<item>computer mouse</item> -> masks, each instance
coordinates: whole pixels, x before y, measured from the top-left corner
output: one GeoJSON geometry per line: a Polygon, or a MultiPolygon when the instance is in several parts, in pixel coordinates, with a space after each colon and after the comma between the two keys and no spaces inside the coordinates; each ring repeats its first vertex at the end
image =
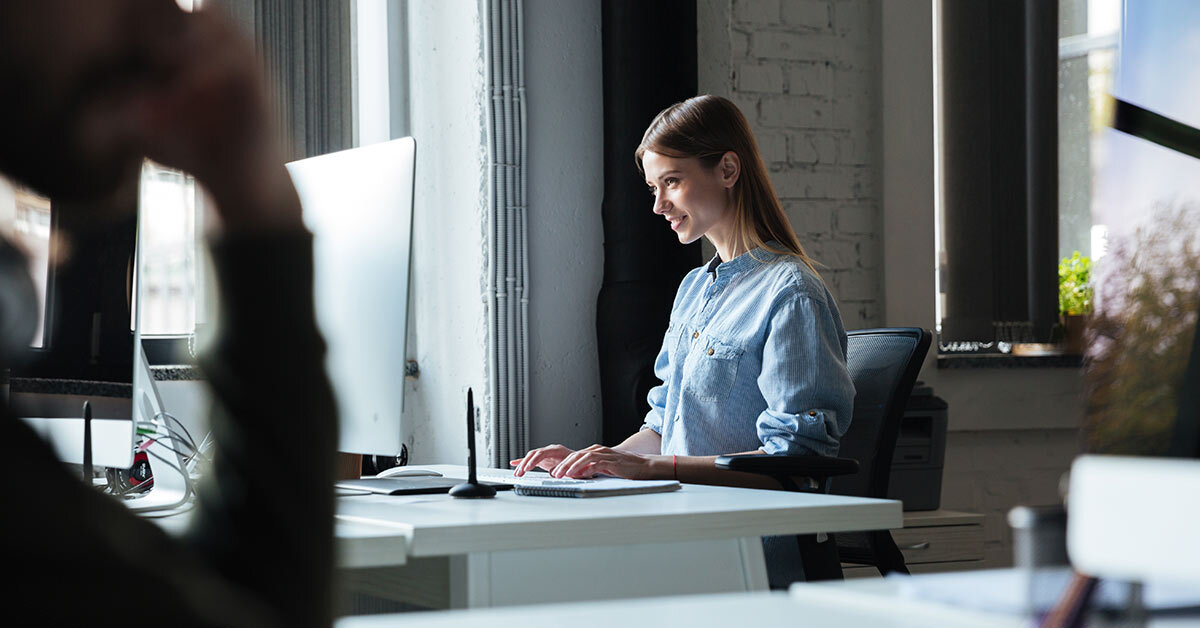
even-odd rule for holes
{"type": "Polygon", "coordinates": [[[431,470],[401,466],[397,466],[378,473],[375,477],[380,478],[428,477],[442,477],[441,473],[431,470]]]}

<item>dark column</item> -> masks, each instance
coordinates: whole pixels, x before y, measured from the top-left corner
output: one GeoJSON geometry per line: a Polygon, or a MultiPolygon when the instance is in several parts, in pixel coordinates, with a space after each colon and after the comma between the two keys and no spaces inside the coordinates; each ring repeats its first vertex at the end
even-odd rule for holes
{"type": "Polygon", "coordinates": [[[697,94],[696,11],[695,0],[607,0],[602,3],[605,192],[602,207],[605,258],[603,283],[597,303],[597,325],[605,444],[616,444],[638,429],[648,408],[645,395],[658,382],[651,369],[661,344],[675,293],[682,276],[701,263],[699,243],[683,247],[661,217],[652,213],[652,199],[634,161],[634,152],[652,118],[665,107],[697,94]]]}

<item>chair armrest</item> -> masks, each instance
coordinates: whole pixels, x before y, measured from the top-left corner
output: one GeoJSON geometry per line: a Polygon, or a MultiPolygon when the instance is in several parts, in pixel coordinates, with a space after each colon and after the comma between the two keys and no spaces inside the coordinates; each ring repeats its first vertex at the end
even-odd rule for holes
{"type": "Polygon", "coordinates": [[[744,455],[722,456],[718,457],[715,464],[717,468],[767,475],[775,477],[790,476],[807,476],[822,480],[828,477],[857,473],[859,466],[858,461],[853,459],[810,455],[758,454],[742,454],[744,455]]]}

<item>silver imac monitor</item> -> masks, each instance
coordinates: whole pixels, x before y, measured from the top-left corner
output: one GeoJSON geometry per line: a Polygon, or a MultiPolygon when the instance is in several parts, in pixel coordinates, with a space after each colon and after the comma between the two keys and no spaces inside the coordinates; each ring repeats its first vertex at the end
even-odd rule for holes
{"type": "MultiPolygon", "coordinates": [[[[84,400],[92,407],[91,447],[93,467],[127,470],[136,463],[135,451],[146,454],[153,473],[150,493],[114,485],[113,476],[106,474],[110,492],[137,499],[126,504],[138,510],[172,507],[184,503],[190,485],[181,471],[188,448],[168,433],[179,428],[169,424],[142,342],[146,287],[140,279],[147,276],[144,234],[148,216],[161,211],[143,173],[136,196],[128,200],[128,214],[114,222],[71,207],[53,217],[41,241],[27,236],[22,243],[33,259],[59,259],[59,264],[34,265],[34,278],[40,293],[44,332],[35,338],[29,360],[9,380],[12,409],[48,441],[65,464],[83,463],[84,431],[81,411],[84,400]]],[[[51,202],[26,194],[17,201],[17,216],[32,214],[40,203],[50,213],[51,202]]]]}
{"type": "MultiPolygon", "coordinates": [[[[37,331],[23,355],[14,355],[6,392],[10,409],[53,447],[60,460],[69,464],[84,463],[84,401],[91,406],[91,462],[97,467],[129,468],[132,463],[136,425],[131,419],[131,360],[133,337],[130,329],[126,285],[129,258],[134,247],[135,223],[133,216],[102,216],[92,207],[56,201],[0,179],[0,220],[5,224],[5,237],[24,253],[20,259],[28,268],[37,305],[37,331]]],[[[136,205],[136,197],[114,199],[114,204],[136,205]]]]}
{"type": "Polygon", "coordinates": [[[340,421],[339,451],[350,453],[396,455],[401,451],[407,315],[415,164],[415,140],[405,138],[296,161],[287,165],[301,200],[305,224],[314,233],[314,294],[318,326],[328,346],[326,366],[337,399],[340,421]]]}

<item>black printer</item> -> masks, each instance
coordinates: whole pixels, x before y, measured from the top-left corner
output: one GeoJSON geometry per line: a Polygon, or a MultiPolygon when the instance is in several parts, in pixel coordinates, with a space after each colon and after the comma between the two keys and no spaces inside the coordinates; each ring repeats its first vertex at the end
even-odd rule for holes
{"type": "Polygon", "coordinates": [[[940,500],[948,419],[948,404],[942,399],[934,395],[931,387],[918,380],[914,386],[901,422],[889,480],[888,498],[902,500],[904,511],[937,510],[940,505],[940,500]]]}

